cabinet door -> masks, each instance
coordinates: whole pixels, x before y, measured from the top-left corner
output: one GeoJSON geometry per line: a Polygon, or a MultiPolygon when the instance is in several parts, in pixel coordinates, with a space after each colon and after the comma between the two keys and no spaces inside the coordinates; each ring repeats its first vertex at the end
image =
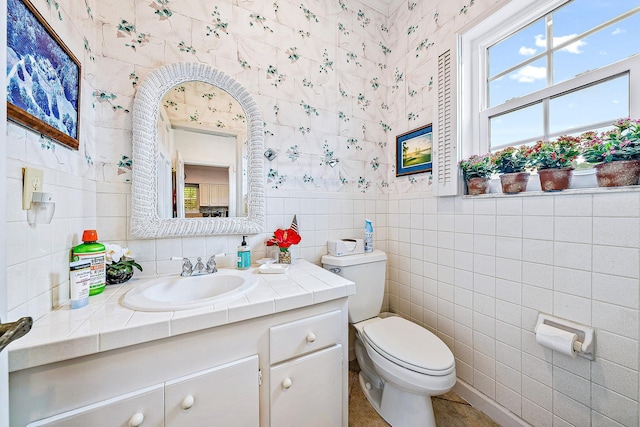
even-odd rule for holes
{"type": "Polygon", "coordinates": [[[343,353],[341,344],[333,346],[270,368],[270,426],[295,426],[316,427],[338,426],[342,425],[342,393],[343,389],[342,374],[343,353]]]}
{"type": "Polygon", "coordinates": [[[215,184],[210,184],[209,187],[209,206],[219,206],[219,186],[215,184]]]}
{"type": "Polygon", "coordinates": [[[171,381],[165,384],[165,421],[167,427],[184,426],[195,426],[246,427],[259,425],[259,382],[258,375],[259,371],[258,356],[256,355],[171,381]]]}
{"type": "Polygon", "coordinates": [[[66,427],[129,427],[133,426],[152,427],[159,427],[164,426],[164,407],[163,384],[158,385],[103,401],[84,407],[28,424],[28,427],[35,427],[44,426],[51,427],[55,426],[66,427]]]}
{"type": "Polygon", "coordinates": [[[210,188],[209,190],[210,185],[208,184],[199,184],[199,205],[202,206],[209,206],[210,204],[210,188]]]}
{"type": "Polygon", "coordinates": [[[228,206],[229,204],[229,185],[221,184],[223,185],[218,185],[218,206],[228,206]]]}

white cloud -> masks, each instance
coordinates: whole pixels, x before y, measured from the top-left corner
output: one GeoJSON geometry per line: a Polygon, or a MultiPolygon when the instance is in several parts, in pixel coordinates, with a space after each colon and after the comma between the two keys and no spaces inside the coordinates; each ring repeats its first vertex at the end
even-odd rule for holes
{"type": "Polygon", "coordinates": [[[625,33],[627,31],[621,28],[616,28],[611,34],[615,36],[618,35],[625,33]]]}
{"type": "Polygon", "coordinates": [[[546,67],[536,67],[531,65],[527,65],[513,74],[509,76],[512,80],[515,80],[520,83],[532,83],[537,80],[546,79],[546,67]]]}
{"type": "Polygon", "coordinates": [[[534,55],[537,51],[537,49],[533,48],[528,48],[524,46],[523,46],[519,48],[519,53],[524,56],[530,56],[534,55]]]}
{"type": "MultiPolygon", "coordinates": [[[[579,54],[584,52],[580,48],[586,45],[586,42],[579,40],[567,46],[560,50],[575,54],[579,54]]],[[[553,39],[553,45],[556,46],[563,43],[568,40],[573,38],[577,36],[577,34],[570,34],[570,35],[555,37],[553,39]]],[[[546,47],[546,40],[543,35],[535,35],[535,45],[539,47],[546,47]]]]}

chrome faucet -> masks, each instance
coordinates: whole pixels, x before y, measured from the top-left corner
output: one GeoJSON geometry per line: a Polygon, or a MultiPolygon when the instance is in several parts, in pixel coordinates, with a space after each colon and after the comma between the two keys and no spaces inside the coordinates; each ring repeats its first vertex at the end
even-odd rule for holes
{"type": "MultiPolygon", "coordinates": [[[[195,268],[189,259],[185,257],[171,257],[170,260],[182,260],[182,271],[180,275],[183,277],[216,273],[218,271],[215,259],[216,255],[212,255],[208,260],[205,267],[205,265],[202,260],[202,257],[198,257],[196,263],[195,268]]],[[[219,255],[224,255],[222,254],[216,254],[219,255]]]]}

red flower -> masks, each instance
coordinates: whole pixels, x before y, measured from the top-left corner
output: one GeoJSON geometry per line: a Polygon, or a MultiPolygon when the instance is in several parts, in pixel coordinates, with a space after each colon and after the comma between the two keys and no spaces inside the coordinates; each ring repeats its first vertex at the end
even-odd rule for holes
{"type": "Polygon", "coordinates": [[[301,236],[293,229],[289,228],[284,230],[278,229],[274,232],[274,236],[266,242],[266,246],[273,246],[275,245],[282,249],[288,249],[292,245],[298,244],[301,240],[301,236]]]}

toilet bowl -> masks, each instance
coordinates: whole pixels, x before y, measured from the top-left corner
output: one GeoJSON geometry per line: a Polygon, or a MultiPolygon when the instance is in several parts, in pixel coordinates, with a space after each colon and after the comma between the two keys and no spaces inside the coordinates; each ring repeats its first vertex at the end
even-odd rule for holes
{"type": "Polygon", "coordinates": [[[359,381],[367,399],[380,415],[394,427],[410,427],[415,426],[436,427],[430,396],[446,393],[455,385],[456,378],[454,357],[448,347],[437,337],[428,330],[400,317],[393,316],[382,319],[378,317],[354,324],[356,331],[356,356],[361,369],[359,381]]]}
{"type": "Polygon", "coordinates": [[[356,358],[360,367],[359,382],[363,392],[374,409],[393,427],[436,427],[430,396],[446,393],[455,385],[456,377],[454,356],[448,347],[436,336],[426,329],[402,317],[393,315],[385,317],[379,316],[384,290],[386,266],[386,253],[379,251],[368,254],[337,257],[326,255],[322,257],[323,267],[355,282],[356,294],[349,297],[349,321],[355,329],[356,338],[355,345],[356,358]]]}

